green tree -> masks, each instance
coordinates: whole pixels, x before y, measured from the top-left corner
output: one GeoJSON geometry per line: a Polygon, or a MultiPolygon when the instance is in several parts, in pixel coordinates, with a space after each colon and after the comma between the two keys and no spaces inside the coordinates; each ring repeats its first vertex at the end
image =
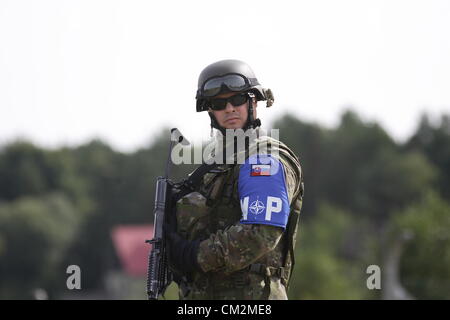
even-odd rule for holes
{"type": "Polygon", "coordinates": [[[300,157],[305,177],[305,188],[306,194],[303,211],[307,220],[315,214],[320,200],[324,200],[339,207],[344,208],[357,215],[364,214],[371,218],[373,222],[380,226],[386,222],[393,211],[405,206],[413,199],[420,197],[424,189],[431,188],[434,184],[436,172],[433,165],[419,152],[409,151],[402,151],[399,147],[378,124],[362,121],[354,111],[347,111],[342,114],[340,125],[335,129],[325,129],[315,125],[304,123],[290,116],[284,116],[273,124],[280,129],[280,138],[290,146],[300,157]]]}
{"type": "Polygon", "coordinates": [[[366,287],[365,271],[366,261],[366,251],[370,236],[363,231],[368,229],[366,222],[362,219],[357,220],[349,213],[329,205],[321,205],[314,219],[300,225],[299,237],[296,249],[296,264],[294,269],[289,292],[289,299],[357,299],[366,298],[371,296],[366,287]]]}
{"type": "Polygon", "coordinates": [[[46,194],[52,192],[63,192],[84,211],[88,209],[90,204],[85,192],[87,186],[85,181],[78,175],[75,164],[75,160],[68,149],[64,148],[54,151],[45,150],[35,146],[32,143],[24,141],[17,141],[5,147],[0,150],[0,200],[8,201],[24,196],[37,196],[46,194]]]}
{"type": "Polygon", "coordinates": [[[324,197],[321,188],[321,182],[323,179],[324,168],[328,150],[326,145],[328,137],[328,131],[316,124],[312,124],[304,122],[290,115],[286,114],[274,122],[272,126],[274,128],[279,129],[279,139],[283,142],[296,153],[300,160],[302,167],[306,186],[307,198],[303,205],[303,211],[307,212],[304,219],[309,219],[316,211],[319,200],[324,197]]]}
{"type": "Polygon", "coordinates": [[[423,114],[416,132],[409,140],[404,147],[407,150],[415,150],[424,154],[425,154],[428,159],[433,164],[439,169],[439,173],[437,181],[437,187],[441,194],[446,198],[450,198],[450,116],[446,115],[441,115],[440,123],[434,125],[431,123],[427,114],[423,114]]]}
{"type": "Polygon", "coordinates": [[[400,272],[402,283],[411,293],[415,297],[419,299],[450,299],[450,204],[444,200],[434,192],[429,191],[422,200],[397,213],[393,219],[391,229],[391,234],[398,234],[402,232],[408,232],[413,238],[406,244],[401,257],[400,272]]]}
{"type": "MultiPolygon", "coordinates": [[[[164,175],[169,149],[169,135],[170,131],[167,127],[154,141],[149,147],[140,149],[133,153],[127,154],[114,151],[111,147],[99,140],[95,140],[72,151],[77,167],[78,174],[87,182],[89,194],[92,200],[93,205],[88,217],[84,220],[76,240],[72,245],[67,263],[76,263],[85,270],[84,275],[87,290],[102,287],[104,275],[110,270],[120,268],[119,262],[111,241],[111,229],[118,224],[147,224],[153,222],[153,213],[156,177],[164,175]]],[[[186,174],[189,167],[176,166],[172,168],[171,176],[176,177],[186,174]]]]}
{"type": "Polygon", "coordinates": [[[42,288],[48,291],[51,296],[65,289],[65,268],[62,264],[66,251],[74,236],[78,227],[79,217],[78,213],[68,198],[62,194],[55,193],[36,197],[21,197],[9,203],[0,203],[0,298],[7,299],[27,299],[32,298],[32,291],[36,288],[42,288]]]}

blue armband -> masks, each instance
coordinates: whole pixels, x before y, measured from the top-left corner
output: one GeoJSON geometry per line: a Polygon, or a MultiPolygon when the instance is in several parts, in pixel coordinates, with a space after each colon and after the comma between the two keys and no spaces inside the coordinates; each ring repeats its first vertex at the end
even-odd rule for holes
{"type": "Polygon", "coordinates": [[[238,189],[241,208],[243,214],[240,222],[244,224],[264,224],[286,228],[290,209],[283,165],[278,159],[268,155],[254,155],[246,159],[245,163],[241,165],[238,183],[238,189]]]}

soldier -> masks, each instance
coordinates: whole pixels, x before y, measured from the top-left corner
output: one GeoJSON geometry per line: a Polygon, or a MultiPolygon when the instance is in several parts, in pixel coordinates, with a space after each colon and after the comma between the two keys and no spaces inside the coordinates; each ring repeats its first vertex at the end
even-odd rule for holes
{"type": "Polygon", "coordinates": [[[227,138],[229,130],[250,133],[247,143],[233,153],[231,162],[224,149],[214,150],[215,159],[226,159],[204,175],[198,188],[176,202],[176,228],[167,228],[169,263],[180,289],[180,299],[287,299],[287,288],[294,263],[294,246],[303,194],[303,176],[297,156],[282,142],[266,136],[262,136],[259,127],[261,123],[256,114],[257,101],[266,100],[269,107],[273,102],[271,90],[262,88],[251,69],[246,63],[236,60],[222,60],[207,66],[199,76],[197,96],[197,112],[207,111],[211,121],[211,127],[218,130],[218,139],[224,140],[224,146],[236,146],[236,138],[227,138]],[[242,156],[243,162],[237,161],[242,156]]]}

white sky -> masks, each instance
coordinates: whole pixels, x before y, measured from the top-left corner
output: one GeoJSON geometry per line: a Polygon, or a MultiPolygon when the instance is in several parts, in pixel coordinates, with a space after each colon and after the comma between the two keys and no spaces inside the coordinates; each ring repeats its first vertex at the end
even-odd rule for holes
{"type": "Polygon", "coordinates": [[[258,108],[263,127],[285,112],[291,112],[301,119],[317,122],[326,126],[335,126],[344,108],[351,105],[365,120],[377,120],[399,141],[406,139],[415,129],[420,115],[424,110],[437,117],[450,110],[450,0],[328,1],[322,0],[300,1],[234,1],[191,1],[31,0],[0,0],[0,145],[24,136],[45,147],[82,143],[99,136],[118,150],[131,151],[148,144],[163,125],[177,126],[189,139],[196,140],[209,136],[209,118],[206,113],[195,113],[195,95],[198,75],[206,65],[221,59],[234,58],[249,62],[263,86],[272,88],[276,98],[274,106],[267,110],[262,103],[258,108]]]}

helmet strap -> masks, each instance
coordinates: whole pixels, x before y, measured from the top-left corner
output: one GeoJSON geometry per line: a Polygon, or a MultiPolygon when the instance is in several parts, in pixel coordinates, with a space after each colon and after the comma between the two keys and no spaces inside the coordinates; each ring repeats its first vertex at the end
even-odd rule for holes
{"type": "Polygon", "coordinates": [[[212,112],[208,112],[209,117],[210,115],[211,123],[210,122],[211,130],[211,136],[213,131],[213,127],[214,128],[218,130],[222,133],[223,136],[227,135],[226,134],[225,128],[221,127],[215,117],[213,113],[212,112]]]}
{"type": "Polygon", "coordinates": [[[260,119],[254,119],[253,112],[254,110],[253,105],[253,101],[255,97],[255,96],[252,92],[248,92],[249,97],[248,112],[248,116],[247,121],[243,129],[244,130],[246,130],[250,128],[255,128],[261,126],[261,122],[260,119]]]}

